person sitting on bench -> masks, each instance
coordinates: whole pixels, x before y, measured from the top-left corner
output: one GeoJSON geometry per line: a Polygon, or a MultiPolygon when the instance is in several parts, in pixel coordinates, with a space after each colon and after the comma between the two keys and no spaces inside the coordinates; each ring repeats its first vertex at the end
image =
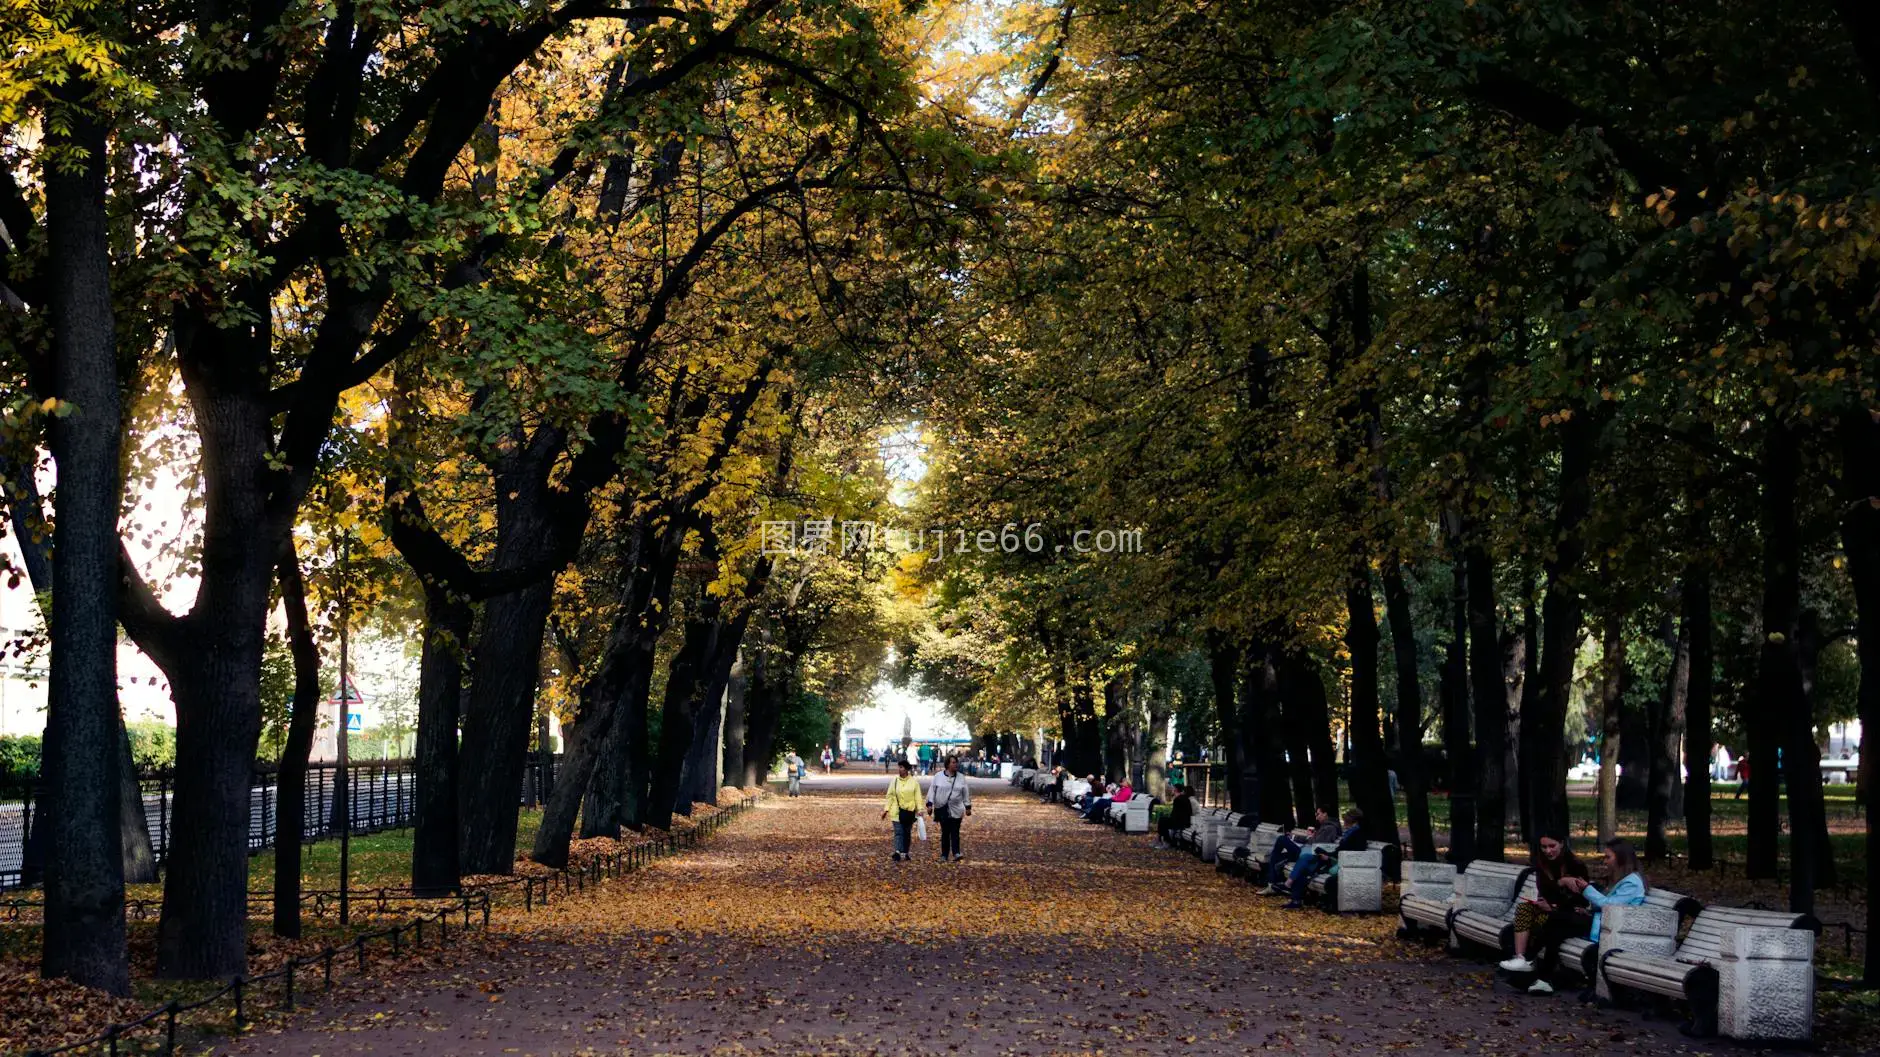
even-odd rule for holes
{"type": "Polygon", "coordinates": [[[1127,803],[1134,794],[1126,778],[1109,793],[1092,801],[1084,810],[1083,817],[1086,822],[1095,822],[1104,820],[1111,805],[1116,802],[1127,803]]]}
{"type": "Polygon", "coordinates": [[[1288,833],[1283,833],[1276,839],[1266,863],[1266,878],[1268,883],[1262,894],[1273,895],[1287,895],[1287,890],[1282,884],[1288,867],[1297,860],[1303,848],[1311,844],[1337,842],[1341,837],[1337,822],[1322,805],[1315,810],[1315,826],[1309,839],[1304,843],[1297,841],[1288,833]]]}
{"type": "Polygon", "coordinates": [[[1336,852],[1346,850],[1362,850],[1368,847],[1362,831],[1363,813],[1354,806],[1345,813],[1346,828],[1340,836],[1335,848],[1316,847],[1313,855],[1301,855],[1291,874],[1288,893],[1289,901],[1281,908],[1288,910],[1301,909],[1311,878],[1317,873],[1330,867],[1335,860],[1336,852]]]}
{"type": "Polygon", "coordinates": [[[1554,991],[1548,980],[1557,964],[1559,948],[1567,939],[1585,937],[1591,928],[1591,912],[1586,899],[1568,887],[1567,881],[1585,882],[1589,877],[1586,866],[1573,852],[1563,834],[1543,834],[1538,842],[1531,863],[1537,887],[1537,899],[1522,901],[1515,911],[1513,943],[1514,957],[1500,962],[1500,968],[1512,974],[1537,974],[1527,991],[1534,994],[1550,994],[1554,991]]]}
{"type": "Polygon", "coordinates": [[[1158,824],[1158,836],[1152,846],[1157,849],[1166,849],[1171,846],[1169,842],[1173,834],[1184,831],[1192,825],[1194,799],[1192,793],[1178,783],[1171,786],[1174,791],[1170,811],[1161,818],[1158,824]]]}

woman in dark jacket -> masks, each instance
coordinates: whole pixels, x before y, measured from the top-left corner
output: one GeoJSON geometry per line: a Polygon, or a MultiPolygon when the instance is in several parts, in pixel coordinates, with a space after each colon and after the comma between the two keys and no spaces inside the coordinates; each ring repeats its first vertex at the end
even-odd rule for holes
{"type": "Polygon", "coordinates": [[[1574,853],[1563,835],[1543,834],[1532,855],[1531,863],[1538,890],[1535,900],[1523,900],[1517,908],[1514,923],[1514,957],[1499,963],[1502,969],[1519,974],[1534,973],[1536,978],[1528,990],[1537,993],[1553,992],[1546,979],[1557,965],[1559,947],[1566,939],[1586,936],[1591,928],[1591,911],[1584,897],[1578,894],[1577,885],[1564,883],[1568,878],[1583,882],[1590,876],[1586,866],[1574,853]]]}

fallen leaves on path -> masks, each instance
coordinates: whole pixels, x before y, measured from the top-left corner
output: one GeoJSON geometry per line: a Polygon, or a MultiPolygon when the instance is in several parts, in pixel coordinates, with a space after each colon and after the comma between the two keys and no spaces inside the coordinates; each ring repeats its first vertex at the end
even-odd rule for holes
{"type": "Polygon", "coordinates": [[[922,1053],[1101,1054],[1275,1050],[1327,1053],[1384,1051],[1564,1054],[1719,1052],[1678,1037],[1672,1024],[1508,993],[1486,966],[1394,939],[1395,918],[1292,913],[1183,854],[1151,851],[1147,839],[1080,824],[1064,810],[1009,796],[982,796],[965,828],[966,863],[937,863],[937,840],[918,846],[913,862],[893,863],[877,794],[831,795],[769,800],[696,851],[602,883],[533,915],[504,910],[479,959],[457,958],[448,972],[372,990],[314,1023],[242,1042],[237,1052],[328,1057],[341,1031],[348,1054],[922,1053]]]}

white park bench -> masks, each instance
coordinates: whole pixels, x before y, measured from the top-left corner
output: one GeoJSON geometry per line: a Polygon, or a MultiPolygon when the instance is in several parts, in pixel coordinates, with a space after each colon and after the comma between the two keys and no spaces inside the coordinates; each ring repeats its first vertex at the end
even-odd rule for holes
{"type": "Polygon", "coordinates": [[[1244,824],[1247,820],[1245,815],[1231,811],[1203,830],[1199,835],[1196,850],[1203,862],[1214,863],[1221,847],[1245,842],[1252,831],[1244,824]]]}
{"type": "Polygon", "coordinates": [[[1664,952],[1661,932],[1670,913],[1659,907],[1607,908],[1607,921],[1617,916],[1621,933],[1600,946],[1599,961],[1600,988],[1620,1005],[1636,992],[1687,1002],[1691,1015],[1691,1034],[1703,1037],[1721,1034],[1743,1041],[1805,1043],[1812,1039],[1815,1001],[1814,951],[1819,922],[1805,914],[1713,906],[1703,909],[1671,951],[1664,952]],[[1661,941],[1655,945],[1642,941],[1653,935],[1661,941]]]}
{"type": "Polygon", "coordinates": [[[1113,802],[1108,811],[1105,821],[1116,826],[1126,833],[1146,833],[1149,828],[1149,819],[1153,798],[1145,793],[1134,793],[1129,801],[1123,802],[1113,802]]]}
{"type": "Polygon", "coordinates": [[[1475,860],[1459,875],[1450,864],[1418,862],[1404,864],[1407,891],[1400,894],[1400,913],[1404,935],[1415,935],[1428,928],[1440,931],[1451,950],[1458,946],[1456,920],[1466,912],[1484,929],[1492,921],[1497,934],[1503,917],[1511,922],[1516,899],[1531,871],[1527,866],[1487,860],[1475,860]]]}
{"type": "Polygon", "coordinates": [[[1210,825],[1217,824],[1227,813],[1225,809],[1217,807],[1206,807],[1196,810],[1188,827],[1171,834],[1171,843],[1177,847],[1198,853],[1201,832],[1210,825]]]}
{"type": "MultiPolygon", "coordinates": [[[[1336,870],[1324,870],[1313,875],[1308,883],[1308,892],[1319,897],[1325,909],[1338,913],[1376,913],[1381,911],[1387,846],[1381,842],[1368,842],[1366,850],[1349,849],[1335,853],[1336,870]]],[[[1319,848],[1334,849],[1334,845],[1319,844],[1311,846],[1301,854],[1315,854],[1319,848]]]]}
{"type": "Polygon", "coordinates": [[[1260,823],[1252,829],[1246,839],[1218,848],[1216,862],[1217,870],[1231,874],[1243,874],[1253,868],[1252,861],[1256,858],[1270,854],[1273,843],[1286,831],[1279,825],[1272,823],[1260,823]]]}
{"type": "MultiPolygon", "coordinates": [[[[1693,917],[1702,910],[1702,904],[1690,896],[1658,888],[1650,888],[1641,907],[1611,907],[1602,917],[1601,942],[1576,937],[1562,942],[1559,957],[1561,969],[1591,984],[1597,981],[1597,955],[1602,944],[1609,948],[1624,946],[1637,951],[1669,954],[1674,950],[1683,922],[1693,917]],[[1640,912],[1645,908],[1655,908],[1669,914],[1649,914],[1640,912]]],[[[1512,953],[1512,939],[1507,952],[1512,953]]]]}

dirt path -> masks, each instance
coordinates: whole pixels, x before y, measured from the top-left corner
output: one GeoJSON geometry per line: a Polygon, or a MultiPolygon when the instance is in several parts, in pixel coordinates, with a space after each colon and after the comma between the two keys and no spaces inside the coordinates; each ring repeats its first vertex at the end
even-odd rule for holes
{"type": "Polygon", "coordinates": [[[1046,1054],[1233,1053],[1269,1048],[1315,1054],[1394,1051],[1583,1054],[1713,1052],[1679,1037],[1673,1024],[1585,1007],[1568,996],[1534,1000],[1492,983],[1487,968],[1396,942],[1393,919],[1290,914],[1185,856],[1152,852],[1144,840],[1077,823],[1066,811],[1014,796],[1001,782],[975,783],[979,805],[965,832],[965,864],[936,864],[932,842],[914,863],[892,863],[878,799],[884,778],[811,779],[801,800],[771,799],[700,849],[540,914],[504,922],[482,956],[441,971],[335,1001],[284,1032],[259,1034],[224,1048],[231,1054],[400,1055],[723,1053],[1046,1054]]]}

